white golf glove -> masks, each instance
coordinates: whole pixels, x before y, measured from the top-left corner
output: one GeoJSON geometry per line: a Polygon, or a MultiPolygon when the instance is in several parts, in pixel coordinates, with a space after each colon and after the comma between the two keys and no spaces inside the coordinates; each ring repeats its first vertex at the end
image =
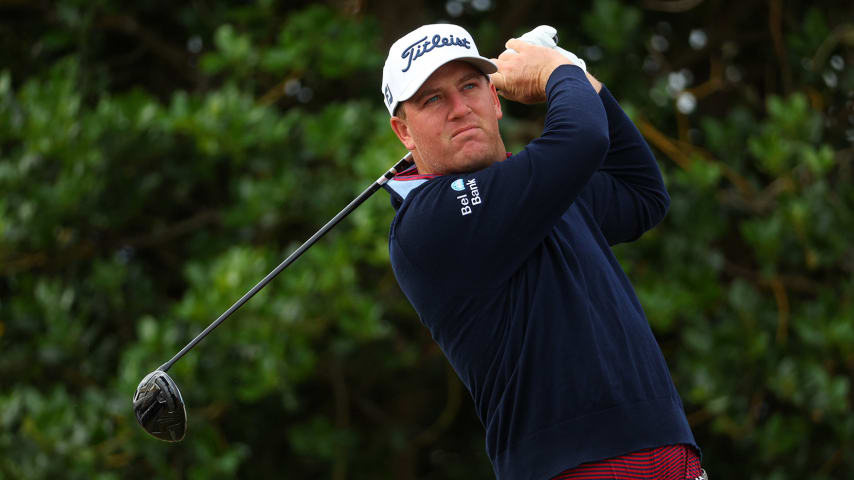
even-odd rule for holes
{"type": "MultiPolygon", "coordinates": [[[[584,61],[571,52],[557,46],[557,33],[555,28],[547,25],[541,25],[526,33],[519,37],[519,39],[528,43],[549,48],[555,49],[569,59],[574,64],[578,66],[586,72],[586,65],[584,61]]],[[[511,49],[508,49],[509,52],[518,53],[511,49]]]]}

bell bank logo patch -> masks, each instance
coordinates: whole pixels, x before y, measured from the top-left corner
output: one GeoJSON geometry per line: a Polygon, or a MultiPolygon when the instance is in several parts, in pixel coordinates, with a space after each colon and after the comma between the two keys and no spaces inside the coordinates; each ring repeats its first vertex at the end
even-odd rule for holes
{"type": "Polygon", "coordinates": [[[473,178],[466,181],[459,179],[455,180],[451,185],[453,190],[461,193],[456,195],[456,199],[459,203],[460,213],[462,217],[470,214],[473,212],[473,207],[480,205],[484,202],[475,179],[473,178]]]}

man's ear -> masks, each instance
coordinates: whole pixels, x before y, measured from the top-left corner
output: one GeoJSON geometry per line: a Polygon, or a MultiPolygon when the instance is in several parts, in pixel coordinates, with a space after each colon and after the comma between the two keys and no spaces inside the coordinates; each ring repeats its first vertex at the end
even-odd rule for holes
{"type": "Polygon", "coordinates": [[[415,149],[415,144],[407,123],[405,120],[397,116],[392,116],[390,119],[390,124],[392,129],[399,139],[407,149],[411,151],[415,149]]]}
{"type": "Polygon", "coordinates": [[[497,120],[503,118],[503,113],[501,108],[501,104],[497,92],[495,85],[489,80],[489,85],[492,93],[493,101],[497,120]]]}

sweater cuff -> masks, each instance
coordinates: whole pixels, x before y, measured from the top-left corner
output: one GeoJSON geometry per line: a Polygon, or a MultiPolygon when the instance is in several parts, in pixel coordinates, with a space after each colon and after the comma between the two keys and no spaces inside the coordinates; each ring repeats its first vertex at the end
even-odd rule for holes
{"type": "Polygon", "coordinates": [[[553,91],[561,80],[569,78],[570,79],[581,80],[588,84],[589,82],[584,71],[579,67],[575,65],[564,64],[557,67],[551,74],[546,86],[546,98],[550,100],[553,91]]]}

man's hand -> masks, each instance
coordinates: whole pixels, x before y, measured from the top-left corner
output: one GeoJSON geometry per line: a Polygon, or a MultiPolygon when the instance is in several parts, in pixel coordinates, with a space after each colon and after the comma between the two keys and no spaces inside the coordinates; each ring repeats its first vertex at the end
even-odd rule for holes
{"type": "Polygon", "coordinates": [[[526,104],[543,103],[546,99],[546,85],[551,74],[558,66],[566,64],[571,66],[571,61],[554,49],[533,45],[517,39],[511,39],[506,42],[505,47],[519,53],[506,51],[497,58],[492,60],[498,65],[498,71],[490,76],[499,94],[510,100],[526,104]]]}
{"type": "Polygon", "coordinates": [[[519,37],[519,39],[528,43],[554,49],[558,51],[576,65],[586,72],[587,70],[585,62],[573,53],[562,48],[557,45],[557,32],[555,28],[548,25],[541,25],[519,37]]]}
{"type": "MultiPolygon", "coordinates": [[[[490,76],[500,95],[510,100],[528,104],[541,103],[545,101],[545,87],[549,77],[556,67],[563,64],[575,64],[566,54],[564,50],[558,47],[552,48],[537,46],[518,39],[511,39],[505,45],[507,50],[496,59],[492,59],[498,66],[498,71],[490,76]]],[[[602,87],[602,83],[582,67],[591,85],[598,94],[602,87]]]]}

